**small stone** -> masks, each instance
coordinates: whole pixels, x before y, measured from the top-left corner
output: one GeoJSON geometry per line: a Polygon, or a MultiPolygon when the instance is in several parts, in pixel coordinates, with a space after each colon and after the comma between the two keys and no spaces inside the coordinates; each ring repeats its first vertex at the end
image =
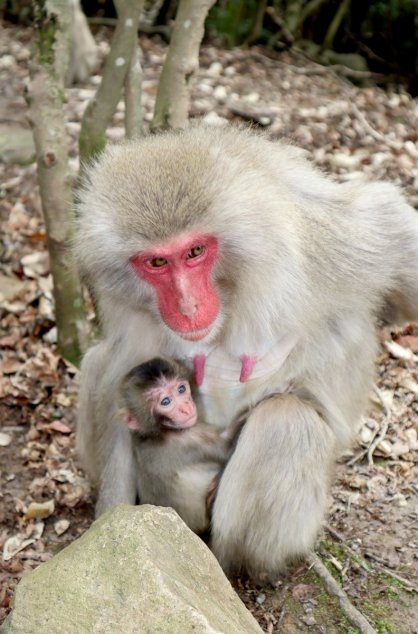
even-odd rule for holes
{"type": "Polygon", "coordinates": [[[203,81],[198,84],[198,89],[202,94],[207,95],[211,95],[213,91],[213,88],[211,84],[206,81],[207,82],[203,81]]]}
{"type": "Polygon", "coordinates": [[[106,133],[108,138],[111,142],[115,142],[122,141],[124,137],[125,133],[123,128],[113,127],[108,129],[106,133]]]}
{"type": "Polygon", "coordinates": [[[54,527],[55,533],[59,536],[61,535],[69,528],[70,524],[69,520],[64,519],[62,520],[58,520],[58,521],[54,523],[54,527]]]}
{"type": "Polygon", "coordinates": [[[418,158],[418,150],[416,144],[409,140],[405,142],[404,147],[406,151],[410,156],[414,158],[418,158]]]}
{"type": "Polygon", "coordinates": [[[262,593],[261,593],[257,596],[256,601],[259,605],[261,605],[265,602],[266,598],[266,595],[262,593]]]}
{"type": "Polygon", "coordinates": [[[418,450],[417,430],[413,428],[409,428],[404,432],[410,449],[412,451],[418,450]]]}
{"type": "Polygon", "coordinates": [[[211,77],[217,77],[222,73],[223,67],[221,63],[219,62],[213,62],[208,69],[207,68],[206,74],[211,77]]]}
{"type": "Polygon", "coordinates": [[[223,103],[226,101],[227,97],[227,93],[226,88],[222,85],[220,85],[215,88],[213,94],[215,98],[218,102],[223,103]]]}
{"type": "Polygon", "coordinates": [[[209,112],[203,119],[206,124],[220,126],[225,125],[227,124],[227,120],[225,118],[221,117],[214,112],[209,112]]]}
{"type": "Polygon", "coordinates": [[[330,156],[330,161],[333,166],[342,168],[347,169],[352,169],[360,164],[361,157],[355,155],[351,155],[343,153],[336,153],[330,156]]]}
{"type": "Polygon", "coordinates": [[[90,101],[95,95],[95,90],[91,89],[84,88],[78,90],[78,98],[83,101],[86,100],[90,101]]]}
{"type": "Polygon", "coordinates": [[[0,432],[0,446],[5,447],[9,445],[10,444],[12,439],[11,435],[8,434],[3,432],[0,432]]]}
{"type": "Polygon", "coordinates": [[[302,616],[302,621],[305,625],[310,626],[312,626],[316,624],[316,619],[311,615],[303,617],[302,616]]]}
{"type": "Polygon", "coordinates": [[[360,438],[362,443],[366,445],[368,445],[371,441],[372,440],[374,435],[371,429],[370,429],[366,426],[365,426],[361,429],[360,434],[360,438]]]}
{"type": "Polygon", "coordinates": [[[261,96],[257,93],[253,92],[245,96],[244,98],[247,103],[251,103],[253,104],[258,102],[260,97],[261,96]]]}
{"type": "Polygon", "coordinates": [[[12,69],[15,65],[15,59],[13,55],[2,55],[0,59],[0,70],[8,70],[12,69]]]}
{"type": "Polygon", "coordinates": [[[387,440],[383,440],[377,445],[377,449],[385,455],[389,456],[392,452],[392,444],[387,440]]]}
{"type": "Polygon", "coordinates": [[[44,341],[50,344],[56,344],[58,339],[57,334],[57,329],[55,326],[49,330],[42,338],[44,341]]]}
{"type": "Polygon", "coordinates": [[[376,152],[376,153],[372,155],[371,160],[373,165],[377,167],[382,165],[384,163],[390,159],[389,155],[383,152],[376,152]]]}
{"type": "Polygon", "coordinates": [[[403,494],[399,493],[393,496],[392,502],[393,502],[399,507],[404,507],[408,505],[407,499],[406,498],[403,494]]]}

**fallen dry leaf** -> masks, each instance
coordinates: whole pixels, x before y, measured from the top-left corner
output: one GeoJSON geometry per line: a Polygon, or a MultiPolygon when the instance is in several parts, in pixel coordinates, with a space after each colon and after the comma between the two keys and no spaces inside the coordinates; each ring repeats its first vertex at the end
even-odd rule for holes
{"type": "Polygon", "coordinates": [[[24,549],[35,541],[34,539],[23,539],[23,535],[16,535],[7,539],[4,545],[3,552],[3,561],[9,561],[13,557],[19,552],[24,549]]]}
{"type": "Polygon", "coordinates": [[[45,426],[45,429],[52,431],[54,431],[65,434],[70,434],[73,430],[61,420],[56,420],[45,426]]]}
{"type": "Polygon", "coordinates": [[[14,359],[7,359],[1,363],[0,368],[0,372],[1,372],[6,375],[11,374],[13,374],[19,371],[23,368],[23,364],[21,362],[14,359]]]}
{"type": "Polygon", "coordinates": [[[418,361],[418,356],[414,354],[410,348],[406,348],[400,345],[394,341],[386,341],[384,344],[386,348],[390,353],[393,357],[404,360],[411,360],[418,361]]]}
{"type": "Polygon", "coordinates": [[[42,537],[44,526],[43,522],[39,522],[32,527],[30,527],[30,536],[24,533],[20,533],[7,539],[4,545],[3,552],[3,560],[8,561],[18,553],[42,537]]]}
{"type": "Polygon", "coordinates": [[[40,519],[48,517],[53,514],[55,509],[55,505],[53,500],[48,500],[50,501],[40,503],[34,502],[30,503],[24,517],[25,520],[29,520],[35,518],[40,519]]]}
{"type": "Polygon", "coordinates": [[[297,601],[302,602],[311,597],[314,593],[316,589],[315,586],[307,584],[298,584],[293,588],[292,593],[293,598],[297,601]]]}
{"type": "Polygon", "coordinates": [[[57,404],[63,407],[71,407],[72,402],[70,398],[63,393],[58,393],[56,399],[57,404]]]}
{"type": "Polygon", "coordinates": [[[0,346],[5,347],[14,348],[19,341],[21,337],[20,332],[19,333],[18,331],[14,333],[0,338],[0,346]]]}
{"type": "Polygon", "coordinates": [[[405,335],[403,336],[397,337],[395,341],[401,346],[411,349],[413,353],[418,353],[418,338],[417,336],[409,335],[405,335]]]}
{"type": "Polygon", "coordinates": [[[407,375],[408,376],[403,376],[401,380],[399,381],[399,385],[400,385],[406,389],[418,395],[418,383],[409,376],[407,375]]]}

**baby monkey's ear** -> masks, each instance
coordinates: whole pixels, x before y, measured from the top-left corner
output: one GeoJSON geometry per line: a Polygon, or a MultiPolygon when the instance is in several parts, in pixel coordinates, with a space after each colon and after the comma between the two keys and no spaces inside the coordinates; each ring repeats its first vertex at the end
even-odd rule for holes
{"type": "Polygon", "coordinates": [[[121,422],[128,426],[129,429],[136,430],[140,429],[140,426],[138,420],[127,410],[128,409],[123,407],[118,410],[118,417],[120,418],[121,422]]]}

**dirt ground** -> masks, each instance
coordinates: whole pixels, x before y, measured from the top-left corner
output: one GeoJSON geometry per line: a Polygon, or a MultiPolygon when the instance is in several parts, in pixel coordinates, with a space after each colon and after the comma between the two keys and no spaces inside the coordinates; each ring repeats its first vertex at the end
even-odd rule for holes
{"type": "MultiPolygon", "coordinates": [[[[79,373],[56,354],[54,320],[45,227],[42,218],[35,163],[3,153],[0,171],[1,262],[0,267],[0,343],[1,349],[0,408],[0,550],[0,620],[7,614],[17,580],[83,533],[93,520],[92,498],[74,451],[75,408],[79,373]]],[[[330,498],[330,513],[317,545],[318,555],[345,590],[351,602],[365,614],[377,632],[408,634],[418,631],[417,567],[418,415],[418,326],[410,323],[402,328],[379,330],[381,348],[376,367],[377,392],[371,394],[370,405],[360,425],[357,445],[339,460],[330,498]]],[[[231,121],[244,119],[267,128],[273,139],[283,136],[304,147],[318,165],[341,181],[359,178],[387,179],[402,186],[408,201],[418,209],[418,103],[399,87],[376,88],[372,77],[355,77],[356,85],[349,83],[344,68],[324,69],[294,53],[270,57],[259,49],[226,51],[207,44],[202,48],[201,67],[193,89],[192,116],[222,117],[231,121]]],[[[233,580],[234,586],[265,632],[352,633],[356,631],[309,564],[303,562],[274,584],[257,585],[244,578],[233,580]]],[[[28,76],[32,31],[4,24],[0,37],[0,134],[27,130],[25,92],[28,76]]],[[[77,140],[82,114],[99,80],[100,68],[86,85],[69,88],[65,114],[72,169],[78,170],[77,140]]],[[[142,38],[144,81],[143,103],[145,123],[150,121],[165,46],[157,38],[142,38]]],[[[108,130],[109,142],[123,136],[123,107],[121,103],[108,130]]],[[[102,59],[108,50],[109,32],[101,28],[95,33],[102,59]]]]}

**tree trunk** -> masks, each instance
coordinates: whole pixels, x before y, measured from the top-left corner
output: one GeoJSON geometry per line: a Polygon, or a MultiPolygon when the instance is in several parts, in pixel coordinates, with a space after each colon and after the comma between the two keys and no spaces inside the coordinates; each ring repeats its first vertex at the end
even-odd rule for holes
{"type": "Polygon", "coordinates": [[[73,201],[70,177],[68,171],[68,152],[63,110],[65,92],[64,84],[69,62],[71,42],[72,11],[69,3],[53,0],[46,2],[40,0],[35,3],[37,34],[29,92],[30,113],[33,129],[36,152],[39,183],[43,213],[47,229],[51,271],[54,285],[55,312],[58,335],[58,346],[60,354],[73,363],[77,363],[80,357],[80,338],[85,323],[78,278],[73,266],[73,262],[70,251],[72,236],[72,209],[73,201]]]}
{"type": "Polygon", "coordinates": [[[208,12],[216,0],[180,0],[169,48],[159,82],[155,108],[151,129],[182,128],[187,126],[190,101],[190,81],[199,65],[199,49],[204,33],[204,24],[208,12]]]}
{"type": "Polygon", "coordinates": [[[142,83],[143,74],[140,59],[140,50],[138,46],[134,47],[125,81],[125,130],[127,138],[135,138],[141,136],[143,132],[142,127],[142,109],[141,105],[142,83]]]}
{"type": "Polygon", "coordinates": [[[102,80],[95,96],[89,103],[83,118],[79,140],[80,158],[82,162],[94,157],[104,149],[106,142],[106,128],[114,113],[118,102],[120,98],[134,48],[137,42],[137,35],[140,15],[142,11],[144,0],[115,0],[114,2],[118,17],[116,28],[112,40],[111,48],[103,70],[102,80]]]}

